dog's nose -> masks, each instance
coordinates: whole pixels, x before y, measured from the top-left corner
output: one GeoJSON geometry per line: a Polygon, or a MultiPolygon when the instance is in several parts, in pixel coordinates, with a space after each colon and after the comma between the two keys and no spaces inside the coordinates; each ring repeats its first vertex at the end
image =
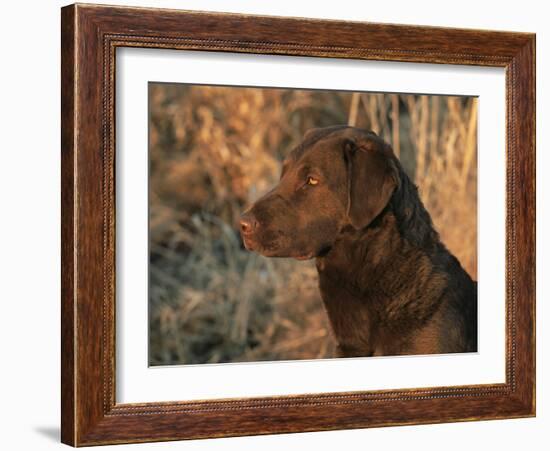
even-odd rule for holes
{"type": "Polygon", "coordinates": [[[254,232],[257,228],[258,227],[258,223],[256,219],[252,213],[249,212],[245,213],[241,216],[240,223],[241,233],[246,234],[250,234],[254,232]]]}

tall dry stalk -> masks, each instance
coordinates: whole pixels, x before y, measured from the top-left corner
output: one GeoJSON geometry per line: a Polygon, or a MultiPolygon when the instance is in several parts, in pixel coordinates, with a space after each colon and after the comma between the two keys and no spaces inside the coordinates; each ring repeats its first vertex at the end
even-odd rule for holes
{"type": "Polygon", "coordinates": [[[391,108],[391,118],[392,126],[391,124],[392,132],[392,144],[395,155],[399,158],[401,153],[400,150],[400,123],[399,100],[399,96],[396,94],[390,94],[391,108]]]}

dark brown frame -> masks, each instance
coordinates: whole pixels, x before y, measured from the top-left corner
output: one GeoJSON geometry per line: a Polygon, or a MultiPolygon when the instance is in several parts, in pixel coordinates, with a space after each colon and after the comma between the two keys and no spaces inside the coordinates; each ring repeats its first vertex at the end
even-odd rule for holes
{"type": "Polygon", "coordinates": [[[322,430],[535,416],[535,34],[318,20],[85,5],[76,4],[62,8],[62,377],[61,441],[74,446],[322,430]],[[506,382],[502,384],[341,393],[192,402],[188,401],[139,404],[117,404],[115,398],[114,317],[115,255],[114,100],[115,48],[124,46],[288,55],[506,67],[507,193],[506,212],[506,382]]]}

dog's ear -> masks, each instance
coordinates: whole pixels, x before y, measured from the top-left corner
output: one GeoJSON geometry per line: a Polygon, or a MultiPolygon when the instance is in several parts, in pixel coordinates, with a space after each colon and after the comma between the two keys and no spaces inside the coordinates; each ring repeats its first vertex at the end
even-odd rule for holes
{"type": "Polygon", "coordinates": [[[347,190],[348,196],[347,215],[352,226],[357,229],[364,228],[378,216],[388,203],[399,182],[397,169],[392,157],[392,152],[390,147],[384,143],[379,143],[369,138],[361,139],[351,138],[344,141],[344,156],[347,168],[347,190]]]}

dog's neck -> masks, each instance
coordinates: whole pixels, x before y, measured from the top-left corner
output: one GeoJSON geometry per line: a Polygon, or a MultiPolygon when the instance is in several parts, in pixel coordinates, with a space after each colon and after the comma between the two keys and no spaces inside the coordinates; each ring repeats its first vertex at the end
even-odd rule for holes
{"type": "Polygon", "coordinates": [[[350,225],[344,226],[331,248],[316,260],[322,297],[341,354],[345,356],[387,355],[433,352],[448,349],[465,349],[460,333],[446,335],[446,340],[434,342],[442,326],[457,331],[475,314],[475,298],[475,284],[456,259],[442,244],[429,216],[418,195],[417,189],[399,166],[400,183],[383,211],[365,228],[357,230],[350,225]]]}
{"type": "MultiPolygon", "coordinates": [[[[362,230],[355,230],[350,226],[344,227],[328,253],[316,261],[321,285],[342,287],[358,306],[364,306],[370,316],[375,316],[377,322],[389,325],[393,323],[398,324],[405,318],[417,318],[420,322],[432,314],[442,296],[446,284],[445,275],[436,261],[442,254],[452,258],[441,242],[429,216],[418,196],[417,189],[404,173],[402,174],[401,183],[394,193],[388,205],[374,221],[362,230]],[[414,299],[423,298],[423,305],[418,305],[414,299]]],[[[327,304],[329,316],[336,311],[339,316],[340,309],[327,304]]],[[[342,301],[326,298],[325,304],[342,301]]],[[[357,311],[344,310],[350,315],[356,315],[357,311]]]]}
{"type": "Polygon", "coordinates": [[[359,295],[363,287],[373,285],[364,278],[373,278],[375,273],[384,270],[390,265],[403,260],[403,256],[407,254],[408,250],[414,248],[408,242],[400,231],[396,216],[392,211],[388,210],[383,213],[369,226],[361,230],[356,230],[350,227],[345,227],[340,233],[337,239],[325,255],[317,258],[316,263],[320,275],[333,278],[343,284],[348,290],[356,290],[359,295]]]}
{"type": "Polygon", "coordinates": [[[418,257],[417,253],[428,254],[447,251],[442,243],[429,215],[419,197],[417,188],[400,167],[400,183],[384,210],[368,226],[358,231],[350,225],[344,226],[329,251],[322,256],[317,258],[317,266],[320,273],[330,267],[332,271],[338,273],[338,267],[347,269],[341,276],[347,279],[352,279],[355,275],[363,273],[367,270],[373,271],[388,264],[393,264],[418,257]]]}

